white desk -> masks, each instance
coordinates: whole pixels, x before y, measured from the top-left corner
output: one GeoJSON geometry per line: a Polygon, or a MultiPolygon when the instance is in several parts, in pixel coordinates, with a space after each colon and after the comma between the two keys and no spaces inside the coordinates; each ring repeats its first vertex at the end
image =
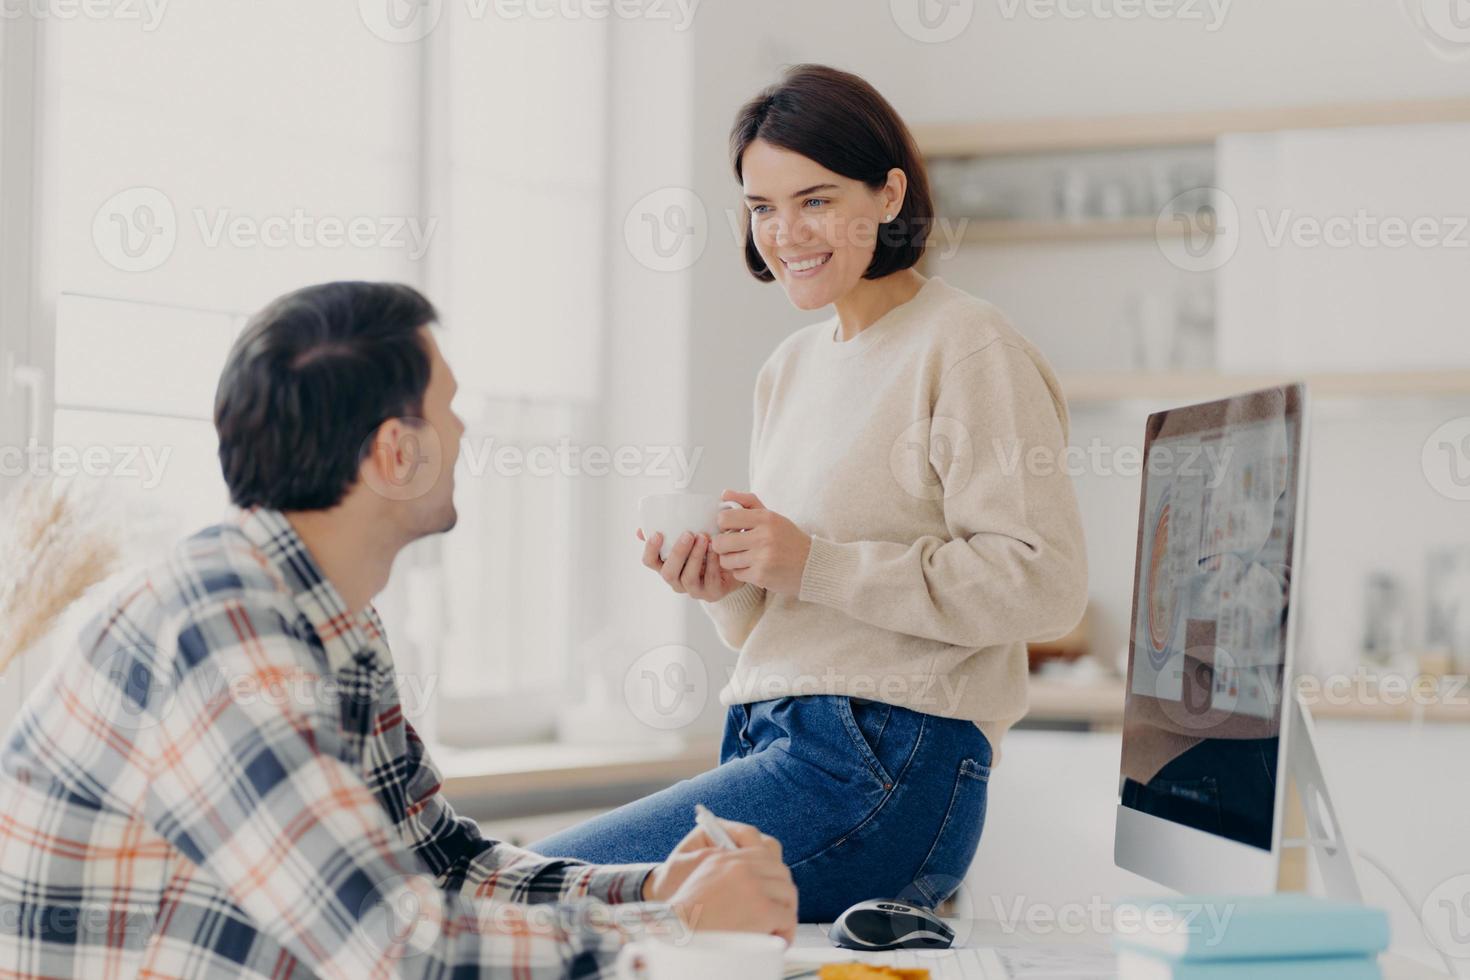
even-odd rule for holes
{"type": "MultiPolygon", "coordinates": [[[[956,933],[956,946],[987,951],[976,959],[992,971],[961,974],[991,980],[1108,980],[1116,976],[1108,939],[1096,933],[1052,933],[1040,935],[1003,927],[999,920],[947,920],[956,933]]],[[[795,943],[786,955],[789,964],[855,961],[892,962],[890,954],[861,954],[833,947],[826,935],[827,925],[800,925],[795,943]]],[[[1444,980],[1444,974],[1402,957],[1386,955],[1380,959],[1384,980],[1444,980]]],[[[933,980],[947,980],[943,951],[908,951],[910,956],[898,965],[927,967],[933,980]]]]}

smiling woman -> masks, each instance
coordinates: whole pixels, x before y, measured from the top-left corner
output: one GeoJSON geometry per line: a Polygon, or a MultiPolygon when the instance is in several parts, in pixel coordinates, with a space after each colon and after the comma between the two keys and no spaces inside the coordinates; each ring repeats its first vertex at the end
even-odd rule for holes
{"type": "Polygon", "coordinates": [[[799,310],[832,307],[836,313],[781,342],[756,378],[749,492],[727,491],[717,534],[645,541],[643,561],[677,592],[699,599],[740,661],[720,697],[728,709],[720,767],[532,846],[542,853],[602,861],[639,861],[683,837],[697,802],[730,819],[753,823],[780,841],[798,887],[802,921],[829,921],[863,899],[898,899],[932,907],[958,890],[981,839],[994,748],[1026,706],[1026,642],[1063,635],[1078,622],[1086,599],[1086,561],[1075,495],[1065,468],[1015,465],[1017,459],[1058,458],[1066,444],[1066,404],[1051,368],[995,307],[916,271],[933,215],[923,163],[901,118],[866,81],[835,69],[804,64],[739,109],[730,138],[731,160],[750,212],[744,262],[756,279],[778,282],[799,310]]]}

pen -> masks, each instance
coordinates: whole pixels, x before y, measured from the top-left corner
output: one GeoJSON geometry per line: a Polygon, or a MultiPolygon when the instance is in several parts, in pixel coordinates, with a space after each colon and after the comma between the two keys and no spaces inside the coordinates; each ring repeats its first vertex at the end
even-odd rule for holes
{"type": "Polygon", "coordinates": [[[701,803],[695,805],[695,817],[696,825],[703,829],[712,840],[720,847],[727,850],[737,850],[737,846],[712,812],[701,803]]]}

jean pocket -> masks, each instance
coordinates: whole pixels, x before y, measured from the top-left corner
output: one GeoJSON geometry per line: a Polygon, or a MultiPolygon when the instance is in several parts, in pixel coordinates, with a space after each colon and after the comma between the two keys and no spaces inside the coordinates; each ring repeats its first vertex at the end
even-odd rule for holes
{"type": "MultiPolygon", "coordinates": [[[[854,699],[843,696],[835,696],[834,701],[837,714],[842,725],[865,767],[869,769],[885,790],[892,789],[893,779],[881,762],[877,754],[877,735],[871,742],[859,721],[854,709],[854,699]]],[[[869,707],[889,709],[888,705],[877,702],[859,702],[865,711],[869,707]]],[[[877,731],[881,734],[881,724],[877,731]]]]}
{"type": "Polygon", "coordinates": [[[960,886],[972,863],[982,835],[987,806],[990,766],[974,759],[963,758],[958,768],[948,806],[936,838],[915,876],[913,888],[932,907],[950,897],[960,886]]]}

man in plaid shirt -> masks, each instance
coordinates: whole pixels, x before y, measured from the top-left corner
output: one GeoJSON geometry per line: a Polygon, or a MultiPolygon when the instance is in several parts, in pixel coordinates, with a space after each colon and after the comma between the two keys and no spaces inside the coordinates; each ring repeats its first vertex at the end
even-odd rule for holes
{"type": "Polygon", "coordinates": [[[251,321],[232,352],[215,403],[221,462],[236,510],[122,589],[29,699],[0,754],[0,978],[287,977],[603,977],[628,939],[659,934],[677,941],[693,930],[733,930],[794,936],[797,897],[777,843],[749,826],[728,824],[739,850],[724,851],[695,829],[663,864],[603,867],[547,858],[481,836],[474,822],[454,816],[420,740],[403,715],[384,632],[369,600],[386,585],[394,556],[409,542],[453,527],[452,474],[463,429],[450,407],[455,384],[431,332],[434,309],[411,288],[384,284],[334,283],[283,296],[251,321]]]}

